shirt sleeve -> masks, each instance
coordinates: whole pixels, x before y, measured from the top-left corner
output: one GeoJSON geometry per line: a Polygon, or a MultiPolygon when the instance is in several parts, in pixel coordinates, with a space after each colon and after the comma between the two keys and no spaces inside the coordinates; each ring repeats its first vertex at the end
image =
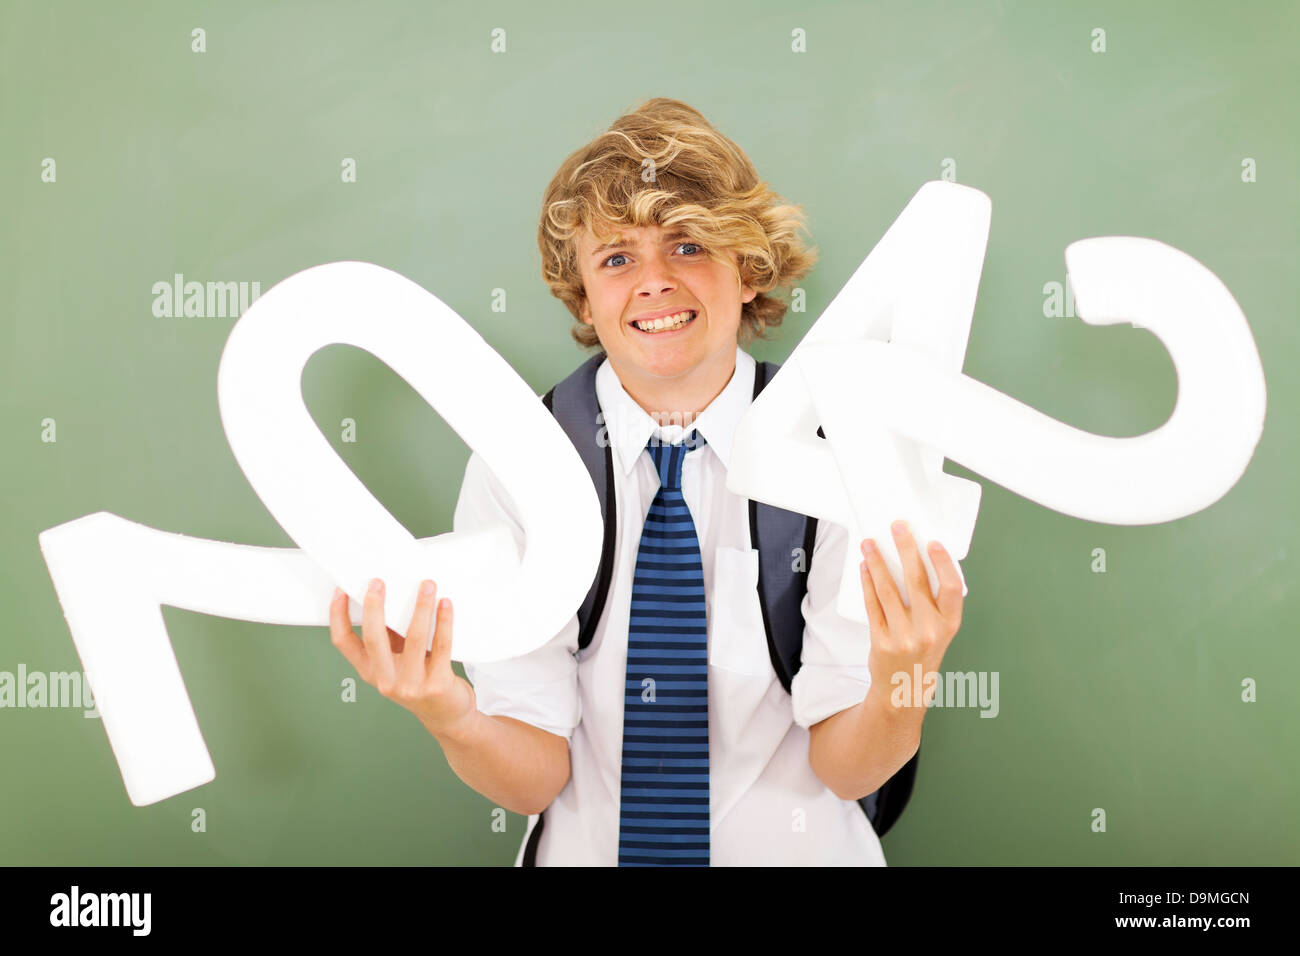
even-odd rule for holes
{"type": "Polygon", "coordinates": [[[813,556],[809,569],[807,592],[801,605],[805,626],[800,668],[793,680],[791,690],[795,723],[805,729],[844,709],[857,705],[864,699],[871,682],[868,665],[870,634],[868,626],[842,617],[835,609],[849,536],[846,528],[822,519],[818,523],[813,556]]]}
{"type": "MultiPolygon", "coordinates": [[[[581,704],[578,685],[578,619],[576,613],[563,629],[543,646],[525,655],[487,664],[464,664],[466,675],[474,688],[478,710],[488,716],[508,716],[570,740],[581,717],[581,704]]],[[[524,548],[524,535],[513,501],[477,453],[473,453],[468,462],[453,520],[454,531],[465,531],[503,524],[510,528],[521,556],[524,548]]]]}

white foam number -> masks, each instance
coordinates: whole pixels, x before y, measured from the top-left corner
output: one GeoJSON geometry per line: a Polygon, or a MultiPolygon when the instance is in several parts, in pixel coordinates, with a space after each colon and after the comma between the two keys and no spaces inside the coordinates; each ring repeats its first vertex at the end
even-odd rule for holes
{"type": "MultiPolygon", "coordinates": [[[[456,606],[453,659],[481,663],[525,654],[555,636],[576,611],[598,569],[603,526],[596,492],[576,450],[538,398],[499,355],[450,308],[412,281],[377,265],[346,261],[310,268],[277,284],[251,306],[233,327],[217,375],[222,422],[235,458],[268,509],[302,550],[258,547],[193,538],[146,527],[103,511],[42,531],[39,542],[132,802],[144,806],[208,782],[215,776],[160,613],[163,604],[223,617],[285,625],[326,625],[329,599],[336,584],[358,600],[373,576],[386,582],[385,622],[400,634],[408,627],[419,580],[431,577],[456,606]],[[301,373],[312,353],[332,343],[351,344],[374,354],[409,383],[486,463],[515,503],[526,540],[522,555],[507,527],[415,539],[365,488],[316,428],[301,397],[301,373]]],[[[360,624],[360,606],[352,601],[352,623],[360,624]]]]}
{"type": "MultiPolygon", "coordinates": [[[[1064,253],[1078,316],[1092,326],[1128,322],[1150,330],[1166,347],[1178,373],[1178,400],[1169,421],[1149,433],[1127,439],[1099,436],[1071,427],[961,373],[989,232],[991,201],[978,190],[943,181],[924,185],[802,340],[743,418],[733,442],[728,488],[735,493],[842,524],[851,532],[836,610],[845,617],[866,624],[856,543],[869,536],[877,542],[905,600],[910,601],[889,525],[906,519],[920,543],[937,538],[956,560],[968,554],[980,498],[980,485],[942,472],[945,457],[1053,510],[1092,521],[1133,525],[1168,521],[1199,511],[1221,498],[1243,474],[1262,432],[1266,403],[1263,370],[1244,314],[1221,280],[1192,257],[1158,241],[1133,237],[1100,237],[1073,242],[1064,253]]],[[[921,552],[934,595],[939,582],[928,554],[921,552]]]]}

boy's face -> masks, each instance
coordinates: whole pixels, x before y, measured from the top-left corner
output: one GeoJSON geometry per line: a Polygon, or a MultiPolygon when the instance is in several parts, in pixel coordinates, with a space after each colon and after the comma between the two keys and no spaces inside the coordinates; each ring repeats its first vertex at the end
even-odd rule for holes
{"type": "Polygon", "coordinates": [[[662,387],[665,379],[675,379],[695,387],[720,376],[719,391],[733,372],[742,305],[755,297],[756,289],[741,285],[736,271],[706,255],[702,246],[658,225],[638,228],[620,226],[606,233],[616,237],[617,243],[604,247],[587,226],[577,237],[577,259],[586,294],[579,317],[593,328],[619,378],[662,387]],[[633,321],[648,315],[674,314],[689,310],[695,315],[686,325],[675,330],[644,331],[633,321]]]}

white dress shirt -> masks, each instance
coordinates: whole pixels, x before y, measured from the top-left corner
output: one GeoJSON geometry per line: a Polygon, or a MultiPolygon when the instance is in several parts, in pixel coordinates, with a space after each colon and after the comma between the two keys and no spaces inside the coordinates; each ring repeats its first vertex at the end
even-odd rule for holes
{"type": "MultiPolygon", "coordinates": [[[[809,763],[809,726],[863,700],[870,682],[868,628],[842,617],[834,610],[848,535],[842,527],[820,520],[802,609],[805,627],[800,668],[787,694],[770,661],[757,591],[758,553],[750,543],[747,500],[726,490],[726,469],[735,427],[752,400],[756,360],[737,346],[736,369],[724,389],[693,421],[707,444],[685,457],[681,490],[693,518],[701,548],[707,613],[710,786],[710,857],[712,865],[886,865],[880,842],[857,801],[839,799],[815,775],[809,763]]],[[[612,447],[618,522],[613,573],[608,599],[590,645],[579,653],[577,614],[548,644],[526,655],[490,665],[465,666],[482,714],[509,716],[568,739],[572,776],[546,811],[536,864],[617,866],[620,816],[620,783],[628,628],[633,576],[645,515],[659,487],[657,472],[645,446],[653,434],[674,443],[688,433],[678,425],[660,425],[629,397],[607,360],[596,371],[596,392],[612,447]]],[[[475,453],[469,460],[454,519],[456,531],[506,523],[522,550],[523,536],[511,498],[475,453]]],[[[538,818],[532,815],[515,865],[538,818]]]]}

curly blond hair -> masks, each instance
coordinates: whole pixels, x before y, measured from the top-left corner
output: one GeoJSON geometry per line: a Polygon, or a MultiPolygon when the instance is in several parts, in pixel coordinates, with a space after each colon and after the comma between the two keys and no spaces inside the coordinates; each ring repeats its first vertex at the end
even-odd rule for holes
{"type": "Polygon", "coordinates": [[[678,100],[654,97],[618,119],[602,134],[567,157],[544,193],[538,236],[544,280],[576,319],[570,334],[583,349],[599,345],[595,329],[578,317],[586,294],[577,263],[576,236],[587,226],[603,241],[610,241],[619,226],[678,227],[715,259],[733,267],[742,283],[758,291],[751,301],[743,304],[738,341],[742,346],[780,325],[788,305],[768,292],[806,276],[818,254],[797,235],[805,220],[801,207],[787,204],[760,179],[744,151],[710,124],[698,111],[678,100]]]}

